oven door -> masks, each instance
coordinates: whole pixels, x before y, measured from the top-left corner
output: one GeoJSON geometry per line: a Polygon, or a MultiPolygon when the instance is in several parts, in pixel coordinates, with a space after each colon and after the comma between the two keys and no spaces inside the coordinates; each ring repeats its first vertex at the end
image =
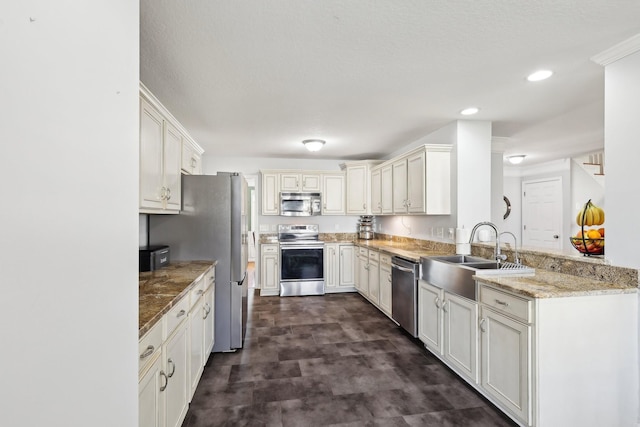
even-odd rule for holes
{"type": "Polygon", "coordinates": [[[323,257],[324,250],[323,245],[291,245],[281,244],[280,247],[280,296],[305,295],[320,295],[324,294],[324,270],[323,257]]]}

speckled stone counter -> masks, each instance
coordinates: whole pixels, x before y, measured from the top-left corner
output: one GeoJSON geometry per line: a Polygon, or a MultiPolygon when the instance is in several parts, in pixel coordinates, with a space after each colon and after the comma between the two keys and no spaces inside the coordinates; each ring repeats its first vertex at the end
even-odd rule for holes
{"type": "MultiPolygon", "coordinates": [[[[546,298],[595,295],[618,293],[636,293],[638,286],[638,270],[610,266],[588,260],[585,262],[579,259],[569,259],[555,258],[556,262],[552,263],[547,257],[546,262],[535,262],[533,256],[529,255],[524,264],[536,269],[534,276],[478,276],[482,281],[515,293],[534,298],[546,298]],[[575,271],[580,274],[569,274],[555,271],[559,264],[563,271],[575,271]]],[[[356,240],[355,245],[373,249],[393,255],[398,255],[418,262],[422,256],[432,256],[449,255],[453,253],[454,245],[444,243],[420,241],[405,238],[401,239],[356,240]]],[[[472,254],[490,259],[492,255],[476,250],[472,250],[472,254]]]]}
{"type": "Polygon", "coordinates": [[[204,275],[216,262],[212,261],[177,261],[161,269],[151,272],[139,272],[139,337],[143,336],[157,321],[188,293],[190,286],[204,275]]]}
{"type": "Polygon", "coordinates": [[[612,283],[594,279],[537,269],[534,276],[487,276],[477,275],[476,279],[502,289],[531,298],[548,298],[630,293],[636,293],[638,288],[624,284],[612,283]]]}
{"type": "Polygon", "coordinates": [[[417,245],[413,243],[393,241],[389,240],[356,240],[354,245],[361,247],[377,250],[393,256],[394,255],[400,256],[404,258],[409,259],[415,262],[419,262],[421,257],[444,255],[452,253],[440,248],[430,248],[417,245]]]}

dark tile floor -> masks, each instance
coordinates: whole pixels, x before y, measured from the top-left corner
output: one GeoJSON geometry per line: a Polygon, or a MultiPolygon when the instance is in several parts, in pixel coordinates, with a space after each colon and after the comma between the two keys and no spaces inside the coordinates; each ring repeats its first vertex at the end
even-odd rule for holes
{"type": "Polygon", "coordinates": [[[358,294],[333,294],[324,296],[286,297],[251,297],[246,338],[244,348],[234,353],[215,353],[210,357],[184,422],[183,427],[228,426],[314,426],[318,425],[351,426],[509,426],[515,425],[415,341],[401,331],[396,325],[358,294]]]}

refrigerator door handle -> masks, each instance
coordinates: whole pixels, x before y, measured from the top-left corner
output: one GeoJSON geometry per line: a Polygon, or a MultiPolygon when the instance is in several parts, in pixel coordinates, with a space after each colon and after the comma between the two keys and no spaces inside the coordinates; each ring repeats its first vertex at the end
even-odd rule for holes
{"type": "Polygon", "coordinates": [[[241,280],[236,282],[231,282],[232,285],[235,284],[239,286],[242,286],[246,278],[247,274],[246,270],[241,280]]]}

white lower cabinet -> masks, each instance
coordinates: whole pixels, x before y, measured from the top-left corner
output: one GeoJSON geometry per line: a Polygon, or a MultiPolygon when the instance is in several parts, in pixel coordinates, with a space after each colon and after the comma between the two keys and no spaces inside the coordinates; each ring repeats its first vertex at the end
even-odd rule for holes
{"type": "Polygon", "coordinates": [[[443,314],[443,326],[444,330],[443,341],[443,357],[450,362],[452,367],[457,371],[465,375],[474,383],[478,381],[478,341],[477,334],[478,304],[475,302],[462,297],[444,292],[444,301],[442,306],[443,314]]]}
{"type": "Polygon", "coordinates": [[[162,396],[164,402],[165,422],[166,427],[180,427],[186,415],[188,407],[188,363],[189,359],[188,338],[188,322],[184,321],[176,328],[173,334],[166,342],[163,347],[163,370],[168,378],[166,387],[162,396]]]}
{"type": "Polygon", "coordinates": [[[338,243],[326,243],[324,249],[324,263],[325,293],[352,292],[355,290],[355,275],[354,271],[355,265],[355,246],[352,244],[338,243]]]}
{"type": "Polygon", "coordinates": [[[261,247],[260,270],[261,287],[260,294],[261,296],[268,295],[279,295],[279,244],[262,244],[261,247]]]}
{"type": "Polygon", "coordinates": [[[212,267],[197,281],[192,284],[188,294],[175,304],[139,341],[139,427],[179,427],[185,418],[190,400],[198,384],[214,343],[214,331],[215,267],[212,267]]]}
{"type": "Polygon", "coordinates": [[[391,266],[391,257],[388,255],[380,254],[379,277],[379,306],[382,311],[389,316],[391,316],[392,299],[391,282],[391,277],[392,273],[391,266]]]}
{"type": "Polygon", "coordinates": [[[369,258],[367,267],[368,275],[368,290],[367,294],[370,300],[374,305],[379,306],[380,290],[379,286],[380,282],[379,275],[379,253],[374,251],[369,250],[369,258]]]}
{"type": "Polygon", "coordinates": [[[139,427],[159,427],[164,425],[162,417],[164,413],[161,396],[164,387],[167,383],[167,379],[166,375],[161,369],[162,361],[160,347],[153,354],[148,367],[141,372],[139,378],[139,427]]]}
{"type": "Polygon", "coordinates": [[[434,354],[446,361],[450,367],[473,383],[478,383],[478,340],[477,333],[478,303],[453,294],[451,294],[420,279],[418,293],[418,337],[434,354]]]}
{"type": "Polygon", "coordinates": [[[368,250],[364,248],[358,248],[358,254],[356,258],[356,288],[359,293],[368,298],[369,277],[368,264],[369,260],[368,255],[368,250]]]}
{"type": "Polygon", "coordinates": [[[526,422],[530,420],[529,411],[531,391],[529,382],[530,372],[530,351],[529,346],[531,331],[531,327],[526,324],[516,321],[482,306],[480,327],[482,332],[481,352],[482,364],[482,386],[484,391],[500,402],[519,419],[526,422]]]}

